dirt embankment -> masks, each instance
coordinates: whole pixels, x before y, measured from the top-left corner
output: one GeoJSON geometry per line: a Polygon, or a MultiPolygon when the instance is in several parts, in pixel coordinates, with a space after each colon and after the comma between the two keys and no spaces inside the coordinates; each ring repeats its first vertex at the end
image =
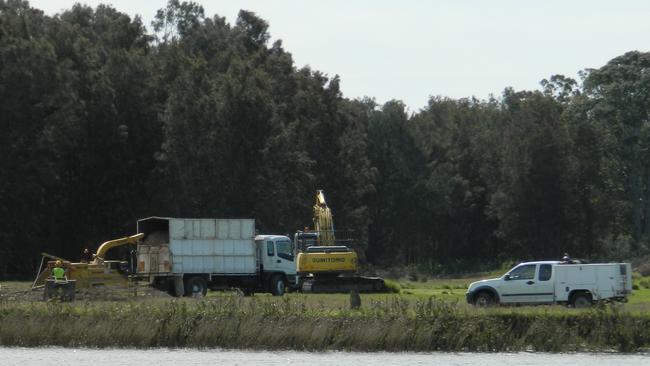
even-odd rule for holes
{"type": "MultiPolygon", "coordinates": [[[[145,300],[151,298],[160,298],[169,299],[172,297],[165,292],[157,290],[149,286],[142,286],[138,285],[129,288],[105,286],[101,286],[85,289],[77,289],[75,296],[75,301],[124,301],[145,300]]],[[[21,303],[28,302],[43,302],[43,286],[38,286],[32,289],[31,283],[23,282],[13,282],[9,283],[0,283],[0,301],[21,303]]]]}

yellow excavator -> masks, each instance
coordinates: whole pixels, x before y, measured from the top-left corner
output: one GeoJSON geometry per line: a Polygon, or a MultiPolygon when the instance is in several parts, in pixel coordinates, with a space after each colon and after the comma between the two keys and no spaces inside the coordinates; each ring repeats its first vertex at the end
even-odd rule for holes
{"type": "Polygon", "coordinates": [[[39,275],[35,284],[43,284],[50,275],[57,261],[61,262],[68,280],[76,280],[76,289],[90,288],[96,286],[103,286],[128,287],[129,283],[128,275],[132,272],[129,266],[129,262],[116,260],[106,260],[106,255],[110,249],[125,245],[135,245],[145,235],[141,233],[134,235],[112,240],[102,243],[91,261],[87,263],[73,262],[45,253],[42,255],[54,260],[47,262],[47,266],[39,275]]]}
{"type": "Polygon", "coordinates": [[[314,230],[297,231],[294,237],[294,246],[296,253],[296,263],[300,286],[303,292],[347,292],[351,290],[367,291],[381,291],[385,288],[383,279],[376,277],[357,276],[358,266],[358,260],[357,253],[347,245],[351,240],[336,240],[332,214],[326,202],[325,196],[322,190],[317,190],[313,210],[313,222],[314,230]]]}

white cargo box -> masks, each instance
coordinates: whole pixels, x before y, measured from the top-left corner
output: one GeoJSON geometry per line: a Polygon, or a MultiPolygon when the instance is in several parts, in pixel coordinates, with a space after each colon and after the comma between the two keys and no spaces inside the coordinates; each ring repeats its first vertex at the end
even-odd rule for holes
{"type": "Polygon", "coordinates": [[[257,265],[254,239],[255,233],[255,224],[253,219],[191,219],[151,217],[138,221],[138,232],[145,234],[144,243],[138,251],[139,262],[144,262],[143,269],[161,268],[162,258],[148,258],[146,253],[166,253],[162,251],[154,251],[145,246],[169,244],[169,260],[172,274],[219,274],[248,275],[256,273],[257,265]],[[151,233],[157,233],[150,236],[159,239],[155,244],[147,240],[151,233]]]}
{"type": "Polygon", "coordinates": [[[569,301],[568,294],[575,289],[584,289],[590,292],[594,300],[598,300],[624,296],[632,292],[631,267],[629,263],[604,263],[600,264],[559,264],[554,266],[555,274],[555,301],[569,301]]]}

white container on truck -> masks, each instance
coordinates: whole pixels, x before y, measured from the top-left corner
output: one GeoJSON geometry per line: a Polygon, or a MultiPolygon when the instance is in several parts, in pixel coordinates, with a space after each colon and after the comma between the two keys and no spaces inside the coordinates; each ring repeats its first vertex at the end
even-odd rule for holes
{"type": "Polygon", "coordinates": [[[296,274],[292,243],[288,237],[276,235],[255,235],[255,223],[253,219],[195,219],[150,217],[137,221],[137,231],[144,234],[143,241],[137,245],[138,266],[136,277],[148,281],[155,287],[179,296],[205,295],[208,289],[217,289],[240,288],[244,293],[261,292],[270,292],[276,295],[283,295],[287,286],[295,286],[296,274]]]}
{"type": "Polygon", "coordinates": [[[629,263],[575,264],[555,261],[524,262],[516,266],[499,278],[484,280],[471,283],[466,294],[467,302],[478,306],[489,306],[495,304],[521,304],[525,305],[540,304],[565,304],[577,307],[585,307],[600,301],[627,301],[627,297],[632,291],[631,267],[629,263]]]}

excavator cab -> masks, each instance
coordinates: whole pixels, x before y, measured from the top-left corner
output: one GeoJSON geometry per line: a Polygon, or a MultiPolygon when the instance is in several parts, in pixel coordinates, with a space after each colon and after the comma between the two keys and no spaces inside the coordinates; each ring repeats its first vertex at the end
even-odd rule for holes
{"type": "Polygon", "coordinates": [[[308,247],[317,246],[318,240],[317,236],[318,236],[316,232],[311,232],[306,229],[305,231],[297,231],[294,236],[294,247],[297,253],[298,252],[306,251],[308,247]]]}

